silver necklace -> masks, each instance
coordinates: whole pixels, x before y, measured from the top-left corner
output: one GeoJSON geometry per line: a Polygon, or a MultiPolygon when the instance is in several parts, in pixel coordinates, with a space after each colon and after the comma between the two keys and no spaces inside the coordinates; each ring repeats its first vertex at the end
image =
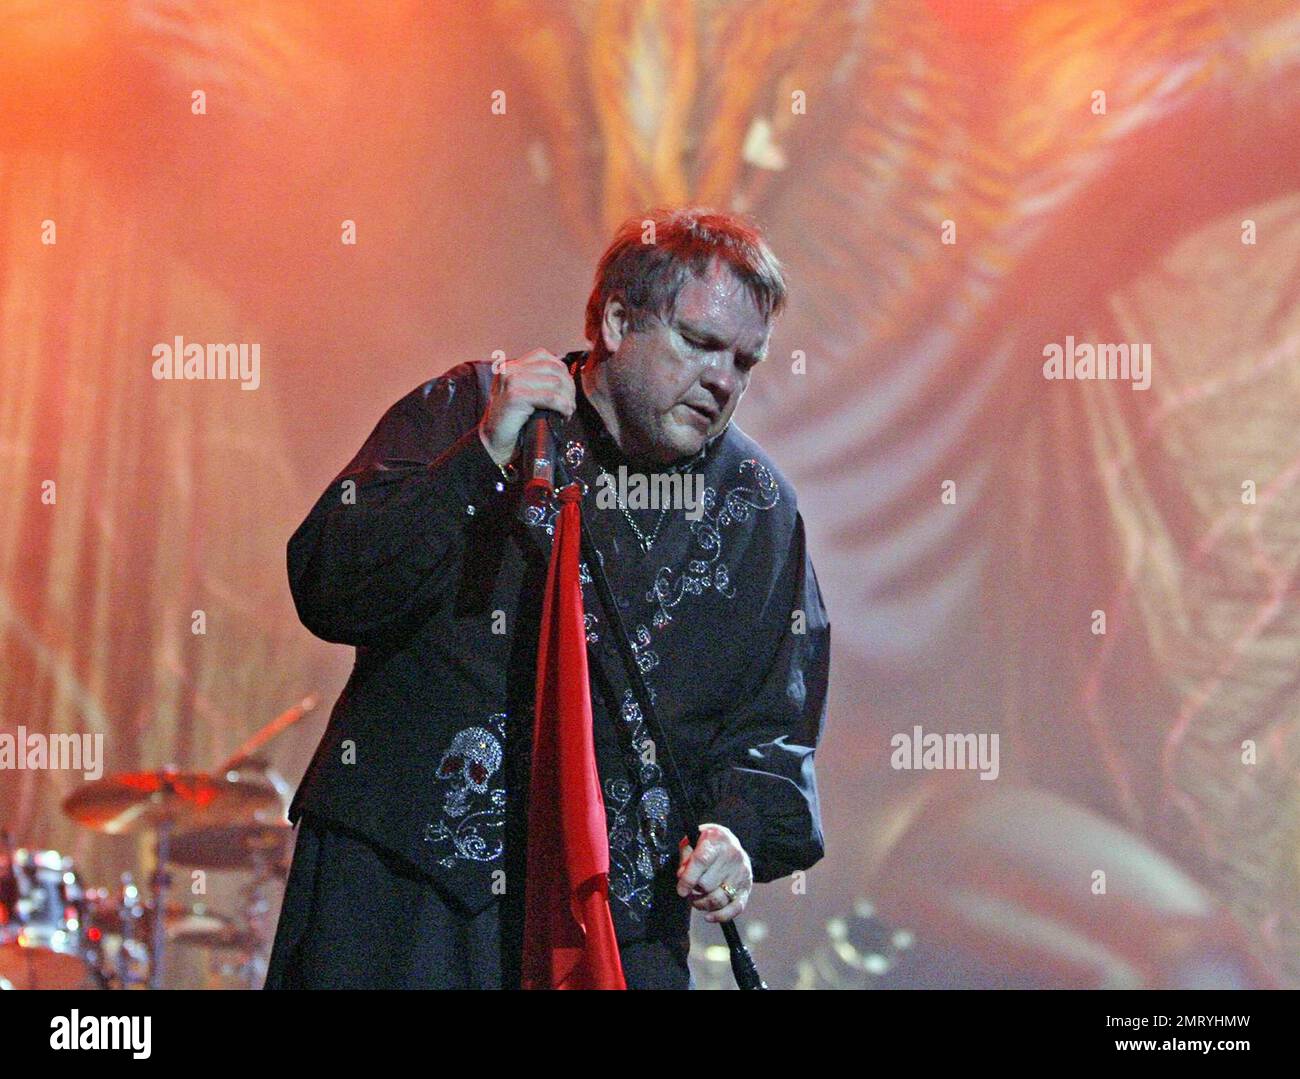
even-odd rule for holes
{"type": "MultiPolygon", "coordinates": [[[[616,504],[629,525],[635,533],[644,553],[648,553],[656,540],[666,518],[668,510],[667,505],[661,509],[655,528],[649,537],[643,533],[621,500],[616,496],[616,504]]],[[[612,484],[615,482],[613,477],[603,466],[599,466],[601,474],[612,484]]]]}

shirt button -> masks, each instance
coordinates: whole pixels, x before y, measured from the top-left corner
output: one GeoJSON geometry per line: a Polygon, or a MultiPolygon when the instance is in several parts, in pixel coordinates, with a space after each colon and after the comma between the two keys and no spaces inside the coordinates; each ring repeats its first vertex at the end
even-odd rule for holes
{"type": "Polygon", "coordinates": [[[630,607],[629,601],[625,598],[620,597],[617,602],[618,607],[622,610],[626,610],[630,607]]]}
{"type": "Polygon", "coordinates": [[[474,505],[471,504],[466,506],[466,513],[471,516],[475,514],[476,510],[474,505]]]}
{"type": "Polygon", "coordinates": [[[498,492],[503,492],[505,488],[504,482],[498,481],[495,484],[495,490],[498,492]]]}

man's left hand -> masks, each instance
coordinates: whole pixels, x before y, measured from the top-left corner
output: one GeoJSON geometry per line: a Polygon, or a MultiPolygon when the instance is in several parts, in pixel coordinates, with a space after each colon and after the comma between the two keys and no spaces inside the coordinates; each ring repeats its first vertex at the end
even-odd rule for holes
{"type": "Polygon", "coordinates": [[[745,909],[754,884],[750,858],[732,831],[721,824],[701,824],[699,841],[693,849],[685,839],[681,840],[677,890],[681,897],[690,897],[693,907],[705,913],[706,921],[725,922],[738,917],[745,909]]]}

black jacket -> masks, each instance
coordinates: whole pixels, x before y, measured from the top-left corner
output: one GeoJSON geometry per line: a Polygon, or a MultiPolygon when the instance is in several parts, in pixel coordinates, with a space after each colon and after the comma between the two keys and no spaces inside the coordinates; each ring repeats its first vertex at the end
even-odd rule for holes
{"type": "MultiPolygon", "coordinates": [[[[288,543],[289,578],[300,619],[319,638],[356,647],[355,666],[288,814],[294,822],[306,810],[350,826],[429,874],[469,911],[479,911],[504,891],[520,895],[538,624],[554,511],[528,526],[517,518],[518,484],[506,482],[476,434],[492,377],[488,362],[465,363],[412,391],[390,408],[351,463],[325,491],[288,543]]],[[[704,819],[730,826],[750,855],[759,881],[811,866],[824,853],[812,758],[825,718],[830,633],[793,490],[757,445],[733,423],[680,469],[705,476],[704,508],[696,522],[671,509],[649,553],[644,552],[619,508],[597,508],[599,465],[616,475],[622,458],[579,386],[579,409],[560,430],[567,472],[589,485],[582,504],[642,670],[704,819]]],[[[610,834],[612,910],[620,939],[684,932],[690,907],[674,893],[677,844],[685,827],[668,793],[583,563],[595,739],[610,834]]],[[[659,518],[656,510],[632,511],[647,535],[659,518]]]]}

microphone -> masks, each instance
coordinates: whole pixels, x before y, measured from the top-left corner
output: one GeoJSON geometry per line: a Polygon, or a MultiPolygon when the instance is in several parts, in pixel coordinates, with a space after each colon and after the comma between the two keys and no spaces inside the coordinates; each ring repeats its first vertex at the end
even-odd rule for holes
{"type": "MultiPolygon", "coordinates": [[[[526,422],[520,433],[519,444],[519,471],[525,482],[520,503],[520,516],[527,523],[535,525],[543,522],[554,491],[556,453],[555,428],[563,423],[563,416],[553,409],[536,409],[526,422]]],[[[560,358],[575,379],[579,377],[580,363],[590,354],[585,350],[574,350],[560,358]]]]}
{"type": "Polygon", "coordinates": [[[561,414],[551,409],[538,409],[533,412],[521,431],[519,440],[520,472],[525,481],[521,501],[521,513],[528,524],[540,524],[554,490],[556,447],[553,427],[563,421],[561,414]]]}

